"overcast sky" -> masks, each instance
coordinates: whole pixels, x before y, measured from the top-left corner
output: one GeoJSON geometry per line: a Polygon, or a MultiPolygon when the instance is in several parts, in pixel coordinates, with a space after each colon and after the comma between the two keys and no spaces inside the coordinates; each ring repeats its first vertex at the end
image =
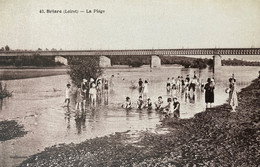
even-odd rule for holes
{"type": "Polygon", "coordinates": [[[23,49],[52,48],[61,49],[117,49],[182,48],[241,47],[260,47],[260,0],[163,0],[81,0],[83,1],[61,0],[0,0],[0,47],[4,46],[8,44],[12,49],[23,49]],[[101,14],[94,13],[90,14],[85,13],[71,14],[57,14],[39,13],[41,9],[45,10],[50,9],[61,10],[70,9],[82,11],[96,9],[105,10],[105,13],[101,14]]]}

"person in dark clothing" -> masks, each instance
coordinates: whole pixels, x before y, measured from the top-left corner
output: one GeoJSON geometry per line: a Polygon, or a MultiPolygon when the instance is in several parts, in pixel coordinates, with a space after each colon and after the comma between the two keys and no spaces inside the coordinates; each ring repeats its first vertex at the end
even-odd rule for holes
{"type": "Polygon", "coordinates": [[[180,103],[178,102],[176,97],[174,98],[173,99],[173,103],[174,109],[173,110],[174,116],[175,118],[179,118],[180,116],[180,103]]]}
{"type": "Polygon", "coordinates": [[[143,89],[143,82],[141,78],[140,78],[138,82],[139,88],[139,95],[142,95],[143,89]]]}
{"type": "Polygon", "coordinates": [[[207,82],[204,87],[205,91],[205,96],[206,108],[211,108],[212,103],[214,103],[214,93],[215,85],[212,79],[212,82],[210,78],[208,78],[207,82]]]}
{"type": "Polygon", "coordinates": [[[189,83],[190,82],[190,78],[188,74],[186,77],[186,79],[189,83]]]}

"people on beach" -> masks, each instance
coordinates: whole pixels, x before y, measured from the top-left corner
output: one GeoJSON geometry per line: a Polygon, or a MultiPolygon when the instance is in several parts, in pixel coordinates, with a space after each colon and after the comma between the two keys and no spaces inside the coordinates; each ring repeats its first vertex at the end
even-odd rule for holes
{"type": "Polygon", "coordinates": [[[173,90],[173,86],[174,88],[176,86],[176,82],[174,77],[172,77],[171,86],[173,90]]]}
{"type": "Polygon", "coordinates": [[[104,93],[107,94],[108,94],[108,87],[109,89],[108,84],[108,80],[105,79],[104,82],[104,93]]]}
{"type": "Polygon", "coordinates": [[[122,108],[129,109],[133,108],[132,107],[132,103],[129,97],[126,97],[126,99],[124,103],[122,104],[122,108]]]}
{"type": "Polygon", "coordinates": [[[65,95],[65,103],[67,107],[69,107],[70,101],[71,87],[70,83],[69,82],[66,86],[65,95]]]}
{"type": "Polygon", "coordinates": [[[213,80],[210,78],[208,78],[207,82],[204,87],[205,91],[205,98],[206,108],[211,108],[212,103],[214,103],[214,91],[215,87],[214,80],[213,80]]]}
{"type": "Polygon", "coordinates": [[[170,78],[167,78],[166,87],[167,96],[168,95],[170,95],[171,89],[171,83],[170,78]]]}
{"type": "Polygon", "coordinates": [[[190,76],[188,75],[187,74],[186,79],[189,83],[190,81],[190,76]]]}
{"type": "Polygon", "coordinates": [[[158,99],[159,100],[155,102],[155,109],[158,110],[162,110],[163,108],[163,101],[161,96],[159,96],[158,99]]]}
{"type": "Polygon", "coordinates": [[[175,118],[179,118],[180,116],[180,104],[175,96],[173,99],[173,113],[175,118]]]}
{"type": "Polygon", "coordinates": [[[93,106],[97,106],[96,105],[97,91],[95,83],[92,83],[92,86],[89,91],[90,104],[93,106]]]}
{"type": "Polygon", "coordinates": [[[139,109],[143,109],[145,105],[143,99],[142,95],[141,97],[140,95],[139,98],[137,101],[137,108],[139,109]]]}
{"type": "Polygon", "coordinates": [[[181,87],[181,83],[180,76],[178,76],[176,80],[176,88],[178,91],[181,87]]]}
{"type": "Polygon", "coordinates": [[[172,98],[168,98],[167,101],[168,104],[164,107],[163,112],[164,113],[165,113],[167,117],[169,117],[173,114],[174,108],[172,107],[174,107],[172,102],[172,98]]]}
{"type": "Polygon", "coordinates": [[[146,99],[148,95],[148,91],[149,93],[148,88],[148,82],[149,81],[145,80],[143,86],[143,98],[146,99]]]}
{"type": "Polygon", "coordinates": [[[109,82],[109,86],[111,92],[112,91],[114,90],[114,75],[111,75],[109,82]]]}
{"type": "Polygon", "coordinates": [[[143,94],[143,82],[141,78],[139,78],[138,84],[139,88],[138,91],[139,89],[139,95],[142,96],[143,94]]]}
{"type": "Polygon", "coordinates": [[[75,110],[81,110],[82,109],[83,97],[84,96],[80,85],[78,85],[78,87],[76,91],[76,101],[75,110]]]}
{"type": "Polygon", "coordinates": [[[147,108],[149,110],[153,109],[152,108],[152,102],[150,98],[148,98],[146,103],[145,108],[147,108]]]}
{"type": "Polygon", "coordinates": [[[89,92],[89,86],[87,82],[89,82],[85,79],[83,79],[83,82],[81,84],[81,92],[82,90],[83,102],[82,100],[83,104],[82,103],[84,110],[86,106],[86,101],[88,96],[87,96],[89,92]]]}
{"type": "Polygon", "coordinates": [[[190,80],[189,89],[190,92],[192,90],[194,93],[197,83],[198,85],[197,78],[198,77],[194,76],[193,79],[190,80]]]}
{"type": "Polygon", "coordinates": [[[232,109],[231,113],[232,112],[235,112],[235,110],[238,105],[237,91],[236,80],[237,79],[234,79],[233,77],[229,79],[230,84],[229,87],[230,88],[229,95],[229,99],[228,101],[232,109]]]}
{"type": "Polygon", "coordinates": [[[187,98],[189,94],[189,81],[186,77],[185,81],[184,90],[185,98],[187,98]]]}
{"type": "Polygon", "coordinates": [[[100,96],[102,93],[102,86],[103,88],[102,83],[102,79],[101,78],[97,78],[96,80],[96,84],[97,94],[100,96]]]}

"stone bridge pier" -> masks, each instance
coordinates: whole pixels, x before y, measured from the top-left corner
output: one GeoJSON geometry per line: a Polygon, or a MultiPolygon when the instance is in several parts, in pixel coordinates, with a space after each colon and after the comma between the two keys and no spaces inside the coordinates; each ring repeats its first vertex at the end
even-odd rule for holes
{"type": "Polygon", "coordinates": [[[59,62],[65,65],[68,65],[68,60],[65,58],[61,56],[55,56],[55,62],[59,62]]]}
{"type": "Polygon", "coordinates": [[[222,59],[221,55],[216,55],[218,54],[214,55],[213,56],[213,60],[214,64],[213,71],[216,72],[220,70],[222,65],[221,63],[221,59],[222,59]]]}
{"type": "Polygon", "coordinates": [[[152,56],[151,57],[151,62],[150,67],[152,68],[157,67],[161,67],[161,60],[159,56],[154,56],[156,55],[152,56]]]}
{"type": "Polygon", "coordinates": [[[111,62],[110,58],[109,58],[105,56],[100,56],[99,59],[99,64],[101,68],[110,67],[111,67],[111,62]]]}

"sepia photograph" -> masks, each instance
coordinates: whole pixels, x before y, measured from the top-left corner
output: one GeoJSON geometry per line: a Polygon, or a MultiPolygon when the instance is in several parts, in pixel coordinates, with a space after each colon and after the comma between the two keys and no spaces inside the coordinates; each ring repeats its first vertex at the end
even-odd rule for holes
{"type": "Polygon", "coordinates": [[[0,0],[0,167],[150,167],[258,167],[260,163],[260,0],[103,0],[22,0],[0,0]]]}

